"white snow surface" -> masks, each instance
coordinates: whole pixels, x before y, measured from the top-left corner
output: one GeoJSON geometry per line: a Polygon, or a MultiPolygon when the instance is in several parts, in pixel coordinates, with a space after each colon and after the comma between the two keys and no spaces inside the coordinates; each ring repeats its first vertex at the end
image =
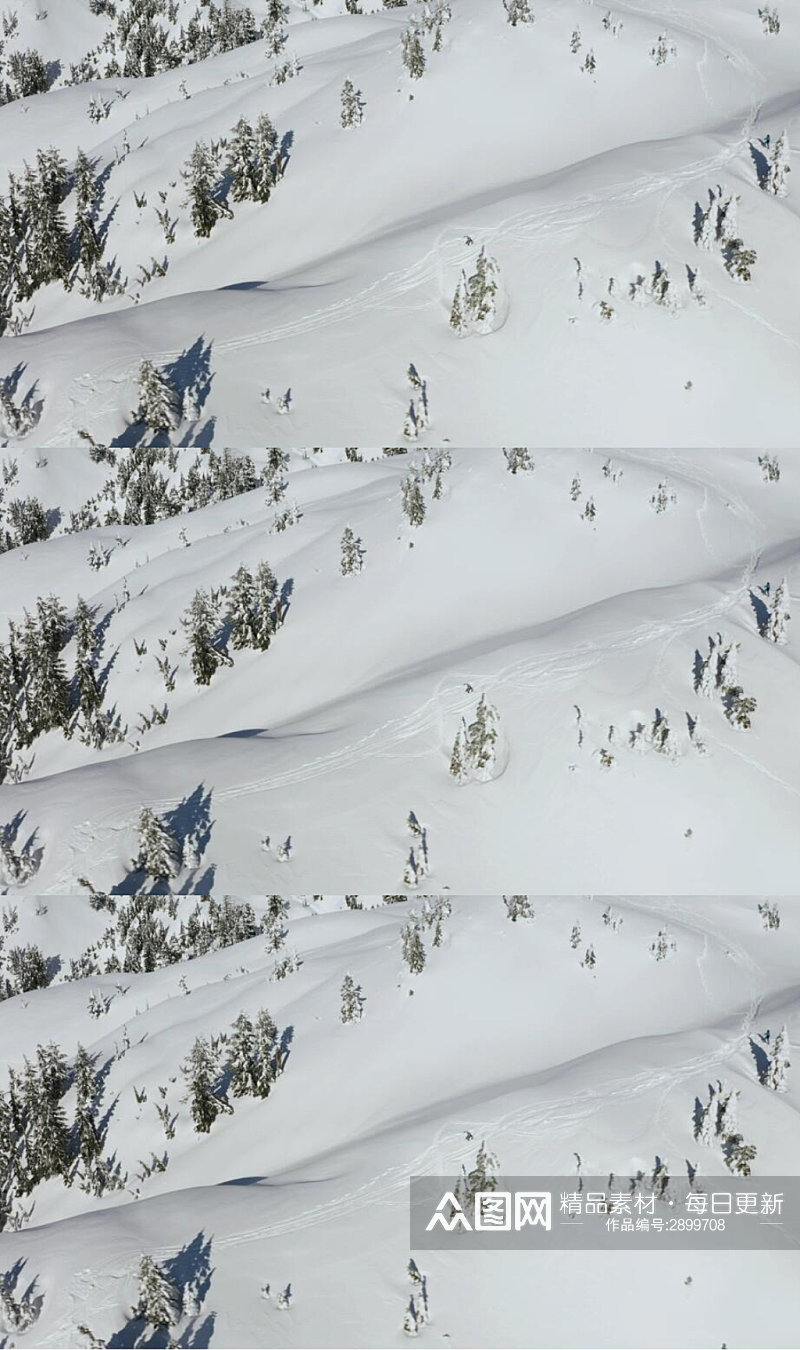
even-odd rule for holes
{"type": "MultiPolygon", "coordinates": [[[[753,898],[612,898],[612,926],[602,921],[607,900],[536,897],[534,918],[511,924],[500,896],[456,897],[438,949],[428,945],[426,969],[412,977],[402,960],[400,934],[413,902],[346,911],[343,896],[293,898],[286,941],[303,964],[283,981],[272,982],[263,937],[147,974],[111,974],[64,982],[71,958],[100,938],[111,916],[91,911],[87,898],[20,902],[16,941],[34,942],[63,965],[51,986],[0,1005],[0,1062],[20,1069],[39,1043],[54,1040],[71,1056],[80,1041],[106,1070],[103,1109],[110,1112],[107,1143],[129,1175],[128,1188],[96,1201],[54,1179],[35,1189],[31,1216],[20,1231],[0,1234],[0,1269],[17,1271],[17,1295],[31,1283],[42,1308],[33,1328],[12,1338],[19,1347],[86,1346],[83,1324],[105,1345],[167,1344],[130,1321],[142,1252],[202,1286],[198,1304],[169,1333],[182,1346],[366,1347],[407,1345],[400,1323],[409,1292],[408,1177],[456,1173],[484,1139],[507,1175],[575,1175],[577,1153],[585,1175],[652,1171],[656,1154],[679,1176],[690,1161],[706,1179],[724,1172],[719,1155],[693,1138],[693,1102],[719,1080],[740,1093],[739,1127],[758,1150],[752,1181],[799,1171],[797,1068],[786,1092],[774,1094],[758,1082],[753,1045],[786,1023],[796,1059],[800,1027],[800,904],[782,900],[780,929],[764,929],[753,898]],[[286,1067],[267,1100],[237,1099],[206,1136],[192,1130],[178,1068],[198,1035],[218,1035],[243,1009],[253,1016],[266,1005],[293,1041],[286,1067]],[[339,1022],[339,989],[350,971],[366,998],[361,1023],[339,1022]],[[178,1120],[168,1143],[156,1114],[160,1084],[178,1120]],[[167,1150],[167,1170],[140,1181],[141,1161],[167,1150]],[[676,949],[656,963],[649,947],[663,929],[676,949]],[[109,1012],[94,1020],[86,1009],[92,992],[110,996],[109,1012]],[[292,1304],[281,1311],[275,1296],[291,1284],[292,1304]],[[596,951],[593,971],[580,964],[588,942],[596,951]],[[579,950],[569,944],[574,925],[582,929],[579,950]]],[[[800,1304],[795,1250],[771,1252],[417,1252],[428,1281],[431,1318],[418,1343],[472,1347],[795,1347],[800,1304]]],[[[265,897],[251,901],[260,917],[265,897]]]]}
{"type": "MultiPolygon", "coordinates": [[[[300,72],[278,85],[264,41],[145,79],[102,80],[64,87],[70,64],[100,42],[108,24],[79,0],[19,0],[20,36],[7,46],[34,46],[63,69],[51,91],[0,107],[0,180],[52,144],[73,164],[79,145],[107,176],[101,219],[110,218],[107,250],[128,280],[125,295],[98,304],[52,285],[21,308],[34,311],[26,331],[0,339],[0,376],[43,409],[34,437],[41,446],[69,446],[80,428],[123,444],[148,433],[132,425],[139,361],[145,356],[188,379],[202,350],[214,377],[196,418],[179,426],[175,437],[193,445],[393,442],[399,437],[410,397],[404,371],[412,360],[428,382],[432,434],[437,441],[473,447],[503,439],[544,446],[792,446],[800,416],[800,281],[790,263],[799,246],[797,165],[783,197],[761,189],[757,167],[784,129],[795,152],[800,138],[800,13],[792,2],[779,6],[780,32],[765,33],[756,0],[620,0],[612,5],[533,0],[534,24],[509,25],[502,0],[453,0],[440,51],[425,37],[426,73],[413,81],[401,63],[401,35],[423,12],[420,4],[386,10],[365,0],[362,14],[346,14],[343,0],[290,4],[289,39],[277,63],[296,57],[300,72]],[[265,110],[290,144],[286,172],[268,204],[242,203],[203,240],[193,235],[180,174],[197,140],[220,141],[243,114],[253,121],[265,110]],[[461,268],[471,271],[482,244],[500,265],[501,294],[496,331],[458,338],[447,322],[461,268]],[[717,248],[708,253],[694,244],[694,215],[717,189],[739,196],[739,233],[758,256],[749,282],[732,279],[717,248]],[[670,275],[669,306],[628,295],[639,276],[648,282],[659,265],[670,275]],[[342,129],[339,99],[346,78],[362,92],[363,124],[342,129]],[[169,245],[154,213],[162,191],[177,228],[169,245]],[[86,112],[97,94],[112,104],[107,120],[92,122],[86,112]],[[153,261],[168,264],[165,276],[140,284],[153,261]],[[290,415],[278,416],[277,397],[292,390],[290,415]],[[661,36],[670,55],[662,65],[651,56],[661,36]]],[[[251,0],[258,20],[267,12],[264,0],[251,0]]]]}
{"type": "MultiPolygon", "coordinates": [[[[758,615],[785,576],[795,600],[800,590],[800,453],[782,455],[779,482],[765,482],[755,452],[666,453],[569,451],[536,452],[534,472],[511,474],[501,449],[455,450],[439,501],[425,482],[426,518],[415,528],[402,511],[401,482],[425,455],[383,457],[377,449],[355,464],[335,449],[293,453],[281,506],[268,505],[264,488],[149,526],[113,526],[65,535],[70,510],[98,491],[110,471],[80,450],[21,454],[19,481],[7,495],[34,493],[48,509],[60,503],[64,521],[49,540],[0,554],[0,610],[18,622],[42,594],[57,593],[71,613],[81,594],[107,623],[101,665],[110,667],[106,700],[128,729],[125,742],[97,751],[51,731],[20,756],[22,781],[0,784],[0,821],[42,857],[27,893],[76,894],[80,876],[105,892],[147,889],[133,869],[140,807],[171,817],[181,838],[194,830],[205,838],[199,863],[174,878],[177,892],[251,894],[266,890],[402,891],[412,809],[428,831],[430,875],[421,888],[465,894],[505,889],[574,893],[792,893],[800,864],[800,756],[793,708],[798,688],[796,621],[781,646],[760,635],[758,615]],[[194,684],[180,620],[196,589],[226,584],[243,561],[253,569],[265,558],[291,594],[286,620],[267,652],[235,651],[207,687],[194,684]],[[461,717],[471,718],[483,692],[500,714],[500,742],[491,781],[458,785],[448,768],[461,717]],[[749,731],[729,722],[720,695],[708,700],[695,691],[695,662],[719,636],[740,645],[737,679],[756,705],[749,731]],[[365,564],[359,575],[340,575],[340,540],[348,523],[362,542],[365,564]],[[671,754],[658,753],[650,733],[658,714],[667,718],[671,754]],[[156,665],[161,638],[176,677],[170,694],[156,665]],[[273,519],[289,503],[299,507],[300,520],[276,534],[273,519]],[[112,551],[107,568],[91,570],[88,550],[98,542],[112,551]],[[660,514],[651,503],[661,483],[671,504],[660,514]],[[168,719],[140,732],[155,705],[168,719]],[[291,836],[290,859],[280,862],[276,850],[291,836]]],[[[179,470],[196,454],[182,450],[179,470]]]]}

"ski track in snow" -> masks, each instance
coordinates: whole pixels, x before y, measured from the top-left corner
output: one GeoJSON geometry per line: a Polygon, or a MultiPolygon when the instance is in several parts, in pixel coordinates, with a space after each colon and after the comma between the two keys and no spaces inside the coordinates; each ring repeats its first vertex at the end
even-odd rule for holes
{"type": "MultiPolygon", "coordinates": [[[[691,903],[659,898],[657,911],[704,939],[704,950],[697,962],[699,977],[707,994],[707,987],[699,964],[707,956],[709,940],[728,954],[745,975],[749,991],[739,1030],[714,1050],[688,1058],[667,1068],[645,1069],[610,1080],[602,1090],[591,1087],[511,1110],[498,1119],[481,1120],[470,1110],[455,1129],[443,1124],[430,1145],[411,1158],[385,1169],[354,1189],[279,1221],[223,1234],[213,1238],[213,1252],[226,1251],[324,1224],[358,1212],[370,1204],[402,1206],[406,1201],[410,1176],[451,1174],[474,1157],[475,1146],[465,1140],[465,1127],[477,1138],[489,1136],[492,1149],[502,1150],[502,1143],[528,1143],[544,1130],[549,1139],[572,1132],[608,1104],[663,1091],[663,1097],[701,1073],[720,1071],[749,1043],[763,999],[762,969],[741,945],[700,914],[699,908],[691,903]]],[[[72,1310],[40,1344],[45,1348],[67,1345],[83,1310],[90,1305],[94,1311],[117,1311],[117,1302],[111,1289],[104,1294],[97,1284],[133,1278],[135,1263],[133,1259],[120,1268],[118,1262],[77,1272],[65,1292],[72,1310]]],[[[625,897],[620,906],[649,916],[655,912],[649,900],[625,897]]],[[[182,1247],[168,1244],[151,1252],[155,1260],[162,1263],[176,1256],[182,1247]]]]}
{"type": "MultiPolygon", "coordinates": [[[[750,552],[737,585],[711,604],[690,610],[670,621],[646,621],[631,629],[620,629],[606,635],[602,640],[561,648],[545,655],[513,662],[483,676],[482,685],[492,696],[505,689],[534,694],[561,685],[568,685],[606,656],[622,654],[659,641],[672,642],[676,637],[701,625],[718,621],[748,597],[760,559],[763,530],[758,517],[739,495],[727,490],[724,495],[750,535],[750,552]]],[[[398,748],[439,727],[444,719],[455,723],[475,702],[461,683],[449,689],[440,685],[432,696],[411,712],[387,721],[350,744],[287,770],[214,790],[213,798],[215,805],[309,781],[398,748]]],[[[116,861],[114,838],[122,831],[135,828],[137,812],[121,815],[112,808],[104,817],[75,825],[64,844],[72,856],[50,886],[38,892],[45,895],[64,894],[73,889],[77,875],[83,874],[79,860],[91,857],[92,865],[116,861]],[[106,845],[100,844],[98,835],[106,831],[106,845]]],[[[661,458],[679,476],[700,488],[721,490],[712,472],[675,453],[661,458]]],[[[797,797],[800,792],[753,758],[713,736],[704,726],[703,736],[758,769],[797,797]]],[[[150,804],[159,813],[177,808],[183,797],[166,797],[150,804]]],[[[626,451],[622,458],[651,466],[652,458],[645,452],[626,451]]]]}

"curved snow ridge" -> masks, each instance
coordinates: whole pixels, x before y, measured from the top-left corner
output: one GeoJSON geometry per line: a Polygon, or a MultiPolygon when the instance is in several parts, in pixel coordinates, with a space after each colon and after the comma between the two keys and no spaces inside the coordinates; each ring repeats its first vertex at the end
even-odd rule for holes
{"type": "Polygon", "coordinates": [[[486,440],[484,408],[503,405],[512,425],[538,427],[542,443],[636,444],[661,391],[671,389],[664,443],[784,441],[799,399],[792,378],[800,301],[777,261],[797,242],[793,193],[780,200],[763,190],[758,164],[782,130],[798,121],[795,16],[784,16],[780,34],[767,37],[756,13],[729,6],[709,18],[702,4],[623,4],[608,18],[576,2],[544,9],[533,24],[509,25],[503,4],[459,0],[435,50],[426,36],[426,72],[415,81],[402,66],[401,43],[413,15],[391,10],[362,15],[335,9],[294,14],[284,55],[299,57],[301,70],[278,84],[263,41],[143,80],[89,82],[7,105],[0,113],[17,169],[48,136],[71,162],[79,143],[109,174],[102,214],[109,217],[108,248],[127,277],[126,294],[100,305],[50,285],[16,316],[25,332],[0,339],[0,351],[45,400],[36,436],[42,445],[68,446],[83,427],[101,441],[129,438],[139,361],[173,364],[202,336],[210,346],[214,379],[200,419],[177,428],[176,440],[236,444],[313,439],[394,441],[403,417],[402,369],[410,354],[430,373],[437,440],[486,440]],[[268,205],[242,202],[204,238],[193,236],[180,174],[198,140],[219,143],[243,114],[253,121],[266,110],[286,143],[289,161],[268,205]],[[460,342],[447,323],[460,271],[471,271],[481,245],[496,255],[509,314],[492,332],[460,342]],[[759,256],[750,284],[736,284],[721,255],[694,248],[694,210],[717,185],[742,196],[742,239],[759,256]],[[339,99],[345,79],[353,80],[366,104],[363,125],[341,127],[339,99]],[[280,420],[260,403],[264,387],[295,390],[293,414],[280,420]],[[662,305],[635,285],[661,265],[670,273],[670,304],[662,305]],[[107,119],[92,124],[86,115],[93,93],[113,99],[107,119]],[[568,372],[582,383],[580,408],[561,408],[568,372]],[[177,230],[171,243],[155,219],[159,195],[177,230]],[[761,391],[760,423],[746,394],[745,372],[761,391]],[[531,143],[530,119],[549,130],[531,143]],[[582,267],[580,296],[573,268],[576,257],[582,267]]]}
{"type": "MultiPolygon", "coordinates": [[[[425,736],[429,750],[438,748],[441,728],[457,726],[460,718],[474,711],[475,696],[449,672],[468,669],[490,698],[501,700],[504,693],[540,699],[548,692],[574,686],[581,675],[596,670],[602,662],[719,622],[746,597],[750,582],[676,616],[668,611],[675,592],[639,593],[595,603],[586,610],[459,652],[449,652],[433,662],[427,661],[424,675],[415,667],[399,673],[385,685],[364,688],[353,698],[322,706],[298,724],[265,730],[243,741],[231,735],[205,740],[185,740],[141,751],[138,755],[87,766],[0,791],[22,811],[28,798],[82,802],[95,796],[105,804],[101,815],[72,826],[72,840],[60,838],[54,846],[61,852],[67,846],[88,864],[112,860],[120,832],[133,833],[148,785],[178,776],[186,783],[198,775],[212,793],[212,809],[248,796],[265,794],[330,775],[399,750],[412,761],[421,751],[412,743],[425,736]],[[362,721],[357,712],[366,697],[379,715],[399,699],[409,703],[411,691],[429,684],[437,669],[449,671],[440,678],[433,693],[402,716],[391,716],[357,738],[308,757],[307,743],[339,742],[362,721]],[[290,766],[249,777],[250,763],[276,754],[290,766]],[[544,638],[568,634],[571,626],[581,635],[580,640],[537,653],[544,638]],[[656,600],[665,617],[633,620],[629,604],[638,598],[640,614],[652,616],[656,600]],[[502,661],[523,646],[533,647],[533,654],[502,661]],[[586,629],[596,627],[597,637],[586,638],[586,629]],[[611,627],[615,610],[619,610],[618,627],[611,627]],[[318,728],[322,717],[329,729],[318,728]]],[[[75,883],[75,861],[42,890],[47,894],[66,894],[75,883]]],[[[149,801],[160,814],[178,808],[188,793],[178,791],[149,801]]]]}

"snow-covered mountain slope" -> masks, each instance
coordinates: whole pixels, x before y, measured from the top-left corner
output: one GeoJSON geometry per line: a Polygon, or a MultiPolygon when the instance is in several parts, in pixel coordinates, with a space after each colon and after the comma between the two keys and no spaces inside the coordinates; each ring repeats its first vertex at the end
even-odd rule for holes
{"type": "MultiPolygon", "coordinates": [[[[502,438],[541,445],[793,445],[800,413],[800,283],[787,262],[798,250],[797,174],[783,175],[784,196],[770,191],[773,156],[790,169],[800,130],[800,18],[794,5],[759,7],[757,0],[644,0],[606,5],[530,0],[535,22],[510,24],[504,0],[450,0],[451,19],[435,1],[385,9],[375,0],[348,14],[344,0],[291,1],[277,56],[263,39],[143,78],[117,76],[65,86],[71,69],[115,27],[109,16],[88,14],[85,0],[18,0],[19,33],[6,41],[7,54],[30,45],[61,67],[50,90],[0,107],[0,168],[19,176],[40,150],[53,145],[73,167],[80,146],[103,187],[95,222],[124,290],[98,302],[54,282],[11,305],[10,327],[0,342],[0,375],[17,402],[28,400],[39,445],[74,445],[77,429],[127,445],[159,435],[135,420],[139,361],[152,359],[188,400],[173,435],[188,445],[396,441],[413,395],[404,373],[412,361],[428,384],[429,440],[473,447],[502,438]],[[224,164],[234,125],[268,113],[278,134],[284,173],[267,203],[234,200],[224,164]],[[473,276],[481,247],[499,266],[499,288],[484,330],[459,336],[448,323],[459,276],[473,276]],[[198,140],[219,150],[213,190],[227,212],[205,238],[194,235],[182,173],[198,140]],[[340,98],[347,79],[361,98],[363,121],[343,128],[340,98]],[[414,79],[402,60],[405,50],[420,42],[425,71],[414,79]],[[724,225],[718,208],[728,197],[739,197],[738,225],[731,210],[724,225]],[[709,205],[708,251],[696,242],[709,205]]],[[[196,6],[179,0],[176,22],[157,20],[174,36],[196,6]]],[[[75,218],[76,192],[71,187],[64,208],[69,229],[75,218]]],[[[257,24],[269,13],[268,0],[251,0],[257,24]]],[[[107,69],[108,52],[86,71],[107,69]]]]}
{"type": "MultiPolygon", "coordinates": [[[[262,1346],[402,1346],[402,1319],[413,1287],[405,1271],[411,1254],[427,1278],[431,1321],[420,1330],[421,1346],[795,1346],[800,1308],[796,1252],[410,1252],[407,1181],[412,1174],[446,1175],[472,1165],[482,1140],[505,1174],[576,1176],[576,1157],[584,1175],[650,1173],[658,1156],[675,1177],[696,1166],[700,1185],[726,1172],[719,1143],[696,1138],[695,1113],[713,1085],[738,1094],[738,1130],[756,1150],[752,1181],[799,1173],[797,1068],[777,1093],[760,1082],[765,1056],[785,1026],[794,1060],[799,1032],[800,904],[778,901],[779,927],[765,927],[756,899],[531,899],[534,917],[510,923],[502,897],[454,898],[436,944],[417,904],[426,961],[414,975],[403,960],[402,928],[413,925],[412,901],[351,911],[341,896],[291,900],[280,953],[267,952],[265,935],[142,975],[130,940],[125,970],[66,980],[71,963],[91,945],[100,970],[116,946],[102,937],[120,916],[90,910],[88,900],[22,901],[5,945],[36,944],[51,961],[51,984],[0,1005],[0,1061],[20,1074],[39,1046],[55,1041],[71,1062],[83,1044],[102,1078],[91,1107],[102,1136],[101,1159],[114,1155],[125,1186],[97,1197],[55,1175],[14,1205],[21,1228],[0,1233],[0,1262],[18,1302],[28,1288],[38,1320],[8,1335],[20,1347],[88,1346],[87,1326],[99,1345],[262,1346]],[[243,1011],[252,1021],[266,1006],[289,1050],[268,1098],[235,1097],[228,1077],[213,1080],[234,1110],[217,1115],[208,1134],[194,1131],[182,1066],[198,1037],[220,1038],[243,1011]],[[183,1310],[167,1334],[133,1319],[141,1255],[153,1256],[183,1295],[183,1310]],[[362,1020],[342,1025],[340,990],[348,972],[360,989],[362,1020]],[[300,967],[280,981],[270,977],[277,958],[295,953],[300,967]]],[[[174,921],[160,914],[170,935],[187,922],[194,902],[183,899],[174,921]]],[[[66,1120],[76,1117],[75,1085],[62,1097],[66,1120]]],[[[264,897],[252,901],[257,921],[268,912],[264,897]]]]}
{"type": "MultiPolygon", "coordinates": [[[[264,889],[398,891],[415,886],[463,894],[505,889],[582,893],[791,893],[800,861],[796,635],[789,614],[799,585],[800,454],[759,464],[756,452],[695,455],[550,451],[529,455],[533,470],[508,471],[517,451],[455,450],[450,467],[433,452],[384,457],[378,449],[348,463],[342,450],[298,452],[271,478],[268,451],[253,452],[254,469],[269,479],[249,492],[144,526],[113,524],[65,535],[70,515],[133,462],[92,463],[86,450],[23,455],[6,499],[35,495],[47,509],[62,501],[62,523],[50,538],[0,555],[1,606],[25,651],[25,612],[35,616],[38,600],[54,593],[65,606],[66,703],[74,709],[77,644],[71,628],[79,596],[87,602],[98,635],[89,664],[118,737],[101,747],[75,711],[25,745],[42,690],[37,646],[11,697],[18,738],[0,792],[0,820],[21,872],[6,859],[4,883],[38,894],[75,894],[81,877],[103,892],[172,888],[182,892],[252,894],[264,889]],[[232,578],[243,563],[253,576],[265,561],[273,571],[283,620],[266,650],[236,647],[225,609],[233,602],[232,578]],[[209,597],[213,672],[207,685],[195,682],[183,620],[199,588],[209,597]],[[184,853],[164,870],[139,868],[141,808],[151,808],[184,853]],[[341,542],[348,526],[360,542],[362,571],[341,573],[341,542]],[[450,760],[460,731],[463,763],[459,782],[450,760]],[[425,519],[414,526],[403,509],[421,503],[425,519]],[[409,811],[428,835],[408,829],[409,811]]],[[[126,502],[117,494],[80,519],[122,519],[126,502]]],[[[188,473],[195,451],[181,451],[174,472],[161,465],[167,487],[188,473]]]]}

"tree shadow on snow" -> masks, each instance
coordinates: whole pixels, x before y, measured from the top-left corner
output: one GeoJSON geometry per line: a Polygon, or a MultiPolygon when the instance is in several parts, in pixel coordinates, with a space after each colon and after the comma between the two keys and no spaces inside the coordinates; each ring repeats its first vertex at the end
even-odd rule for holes
{"type": "Polygon", "coordinates": [[[210,1289],[212,1273],[211,1252],[212,1239],[206,1239],[202,1229],[194,1239],[180,1250],[177,1255],[162,1263],[166,1276],[180,1292],[184,1311],[181,1321],[189,1319],[182,1332],[176,1335],[176,1328],[158,1328],[147,1335],[148,1325],[143,1319],[131,1316],[125,1325],[107,1340],[106,1345],[110,1348],[146,1347],[150,1350],[164,1350],[171,1345],[201,1349],[210,1346],[215,1326],[216,1313],[202,1315],[202,1305],[210,1289]]]}
{"type": "Polygon", "coordinates": [[[209,394],[214,376],[211,371],[212,342],[205,343],[201,334],[195,342],[173,361],[164,366],[164,373],[175,388],[181,393],[191,390],[197,403],[198,411],[202,411],[209,394]]]}
{"type": "Polygon", "coordinates": [[[202,449],[209,449],[213,444],[216,431],[216,416],[209,416],[203,425],[198,427],[193,423],[176,444],[182,447],[192,447],[202,449]]]}
{"type": "Polygon", "coordinates": [[[758,179],[759,185],[764,190],[769,180],[769,162],[761,147],[766,147],[770,145],[769,136],[756,143],[750,142],[749,146],[750,154],[754,164],[758,179]]]}
{"type": "Polygon", "coordinates": [[[178,806],[165,814],[164,819],[172,834],[182,842],[190,842],[195,846],[199,858],[201,858],[210,841],[213,824],[211,813],[212,790],[205,791],[204,784],[200,783],[194,791],[180,802],[178,806]]]}
{"type": "MultiPolygon", "coordinates": [[[[202,782],[193,792],[163,817],[165,824],[182,849],[185,859],[188,852],[194,855],[191,862],[184,862],[178,871],[188,875],[177,894],[209,894],[213,889],[217,865],[207,866],[201,874],[199,870],[203,855],[210,841],[214,822],[211,818],[212,790],[206,791],[202,782]]],[[[173,877],[155,881],[140,868],[132,865],[125,877],[110,890],[111,895],[169,894],[176,891],[173,877]]]]}
{"type": "Polygon", "coordinates": [[[769,594],[769,590],[768,585],[757,590],[750,589],[749,596],[755,615],[759,633],[763,636],[768,628],[770,616],[770,610],[762,597],[769,594]]]}
{"type": "Polygon", "coordinates": [[[755,1060],[758,1077],[760,1082],[764,1083],[770,1064],[770,1059],[762,1044],[750,1036],[749,1042],[749,1046],[755,1060]]]}

